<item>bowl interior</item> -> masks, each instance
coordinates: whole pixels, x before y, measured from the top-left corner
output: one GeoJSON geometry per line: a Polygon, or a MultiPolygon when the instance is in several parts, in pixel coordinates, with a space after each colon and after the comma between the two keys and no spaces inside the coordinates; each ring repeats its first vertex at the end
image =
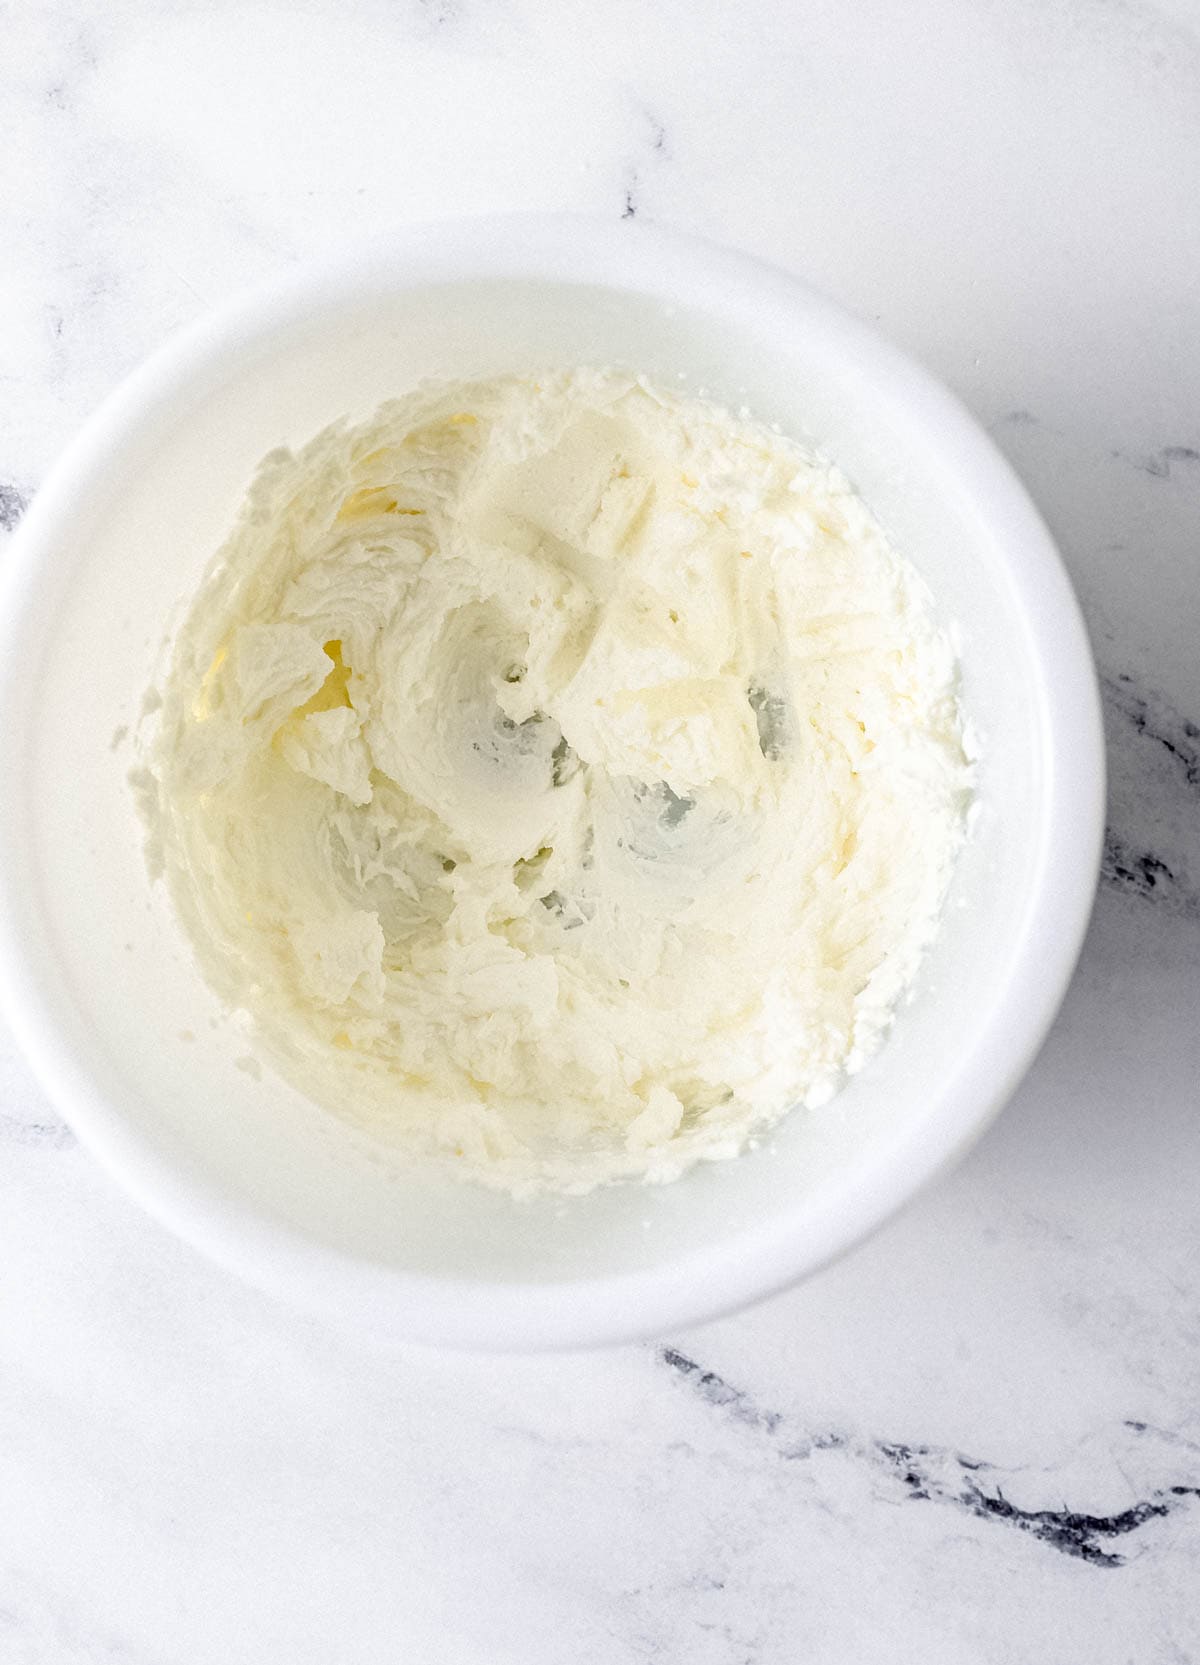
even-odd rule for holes
{"type": "Polygon", "coordinates": [[[235,1261],[239,1231],[264,1261],[306,1245],[332,1262],[377,1268],[371,1302],[386,1288],[486,1286],[502,1302],[504,1285],[555,1287],[630,1273],[628,1301],[638,1303],[637,1274],[698,1264],[719,1245],[727,1266],[738,1239],[812,1228],[808,1262],[833,1248],[827,1224],[872,1190],[881,1207],[917,1182],[907,1152],[952,1149],[983,1111],[961,1102],[964,1074],[978,1070],[991,1021],[1027,935],[1045,847],[1049,755],[1042,666],[1032,642],[1012,558],[979,496],[966,487],[939,393],[805,291],[682,281],[650,264],[599,284],[565,274],[483,276],[391,269],[384,260],[230,325],[128,401],[55,509],[53,558],[38,569],[23,624],[25,752],[17,772],[31,975],[55,1017],[54,1061],[85,1132],[152,1204],[235,1261]],[[966,704],[983,748],[975,833],[960,861],[942,932],[888,1045],[828,1108],[790,1116],[766,1145],[737,1161],[702,1167],[668,1188],[620,1187],[581,1198],[516,1202],[469,1187],[397,1177],[269,1071],[247,1071],[248,1042],[204,987],[160,889],[149,884],[128,783],[129,747],[113,736],[133,726],[165,637],[231,523],[257,462],[273,447],[299,444],[337,416],[358,418],[419,380],[576,364],[635,366],[665,385],[704,392],[814,443],[840,464],[917,566],[960,633],[966,704]]]}

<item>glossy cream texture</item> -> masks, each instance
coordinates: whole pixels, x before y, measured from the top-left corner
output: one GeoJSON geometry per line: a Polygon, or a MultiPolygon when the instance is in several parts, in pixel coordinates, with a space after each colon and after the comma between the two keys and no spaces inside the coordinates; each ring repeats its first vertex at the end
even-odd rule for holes
{"type": "Polygon", "coordinates": [[[839,474],[776,434],[614,373],[578,372],[426,389],[265,461],[237,530],[217,559],[178,638],[151,751],[157,844],[204,971],[226,999],[247,1011],[274,1057],[316,1099],[401,1155],[440,1155],[471,1178],[510,1188],[582,1189],[620,1176],[670,1180],[697,1159],[732,1156],[795,1103],[819,1106],[876,1048],[936,926],[970,794],[952,652],[919,581],[839,474]]]}

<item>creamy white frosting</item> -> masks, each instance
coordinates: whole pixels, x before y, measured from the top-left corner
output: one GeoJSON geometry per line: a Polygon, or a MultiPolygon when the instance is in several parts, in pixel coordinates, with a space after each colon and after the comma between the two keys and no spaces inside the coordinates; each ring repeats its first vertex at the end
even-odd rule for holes
{"type": "Polygon", "coordinates": [[[157,835],[174,894],[209,980],[252,1017],[276,1060],[313,1096],[399,1153],[443,1155],[470,1177],[512,1188],[581,1189],[617,1177],[672,1178],[697,1159],[731,1156],[793,1104],[820,1105],[877,1046],[935,928],[970,794],[953,654],[919,579],[838,472],[778,434],[613,372],[576,372],[425,389],[264,462],[237,530],[218,556],[178,638],[149,759],[157,785],[157,835]]]}

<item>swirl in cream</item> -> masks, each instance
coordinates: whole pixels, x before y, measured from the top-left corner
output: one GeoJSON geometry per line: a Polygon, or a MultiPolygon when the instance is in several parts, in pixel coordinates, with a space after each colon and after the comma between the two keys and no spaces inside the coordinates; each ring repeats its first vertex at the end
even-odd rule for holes
{"type": "Polygon", "coordinates": [[[778,434],[616,373],[577,372],[426,389],[265,462],[239,527],[216,561],[178,640],[150,762],[158,787],[158,829],[174,893],[210,980],[252,1016],[271,1051],[314,1097],[399,1151],[448,1155],[464,1173],[500,1186],[580,1189],[617,1177],[672,1178],[696,1159],[731,1155],[793,1104],[819,1105],[877,1046],[935,928],[970,794],[953,654],[921,583],[838,472],[778,434]]]}

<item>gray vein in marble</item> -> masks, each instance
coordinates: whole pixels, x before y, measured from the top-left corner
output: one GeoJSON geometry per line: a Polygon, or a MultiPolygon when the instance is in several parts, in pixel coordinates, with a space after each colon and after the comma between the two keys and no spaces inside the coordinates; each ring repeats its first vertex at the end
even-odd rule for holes
{"type": "Polygon", "coordinates": [[[28,497],[12,483],[0,482],[0,529],[7,532],[14,530],[28,507],[28,497]]]}
{"type": "Polygon", "coordinates": [[[1107,888],[1154,903],[1188,919],[1200,918],[1200,888],[1194,875],[1200,868],[1200,724],[1177,710],[1163,695],[1142,686],[1128,672],[1102,674],[1101,687],[1108,728],[1110,776],[1110,820],[1103,847],[1102,880],[1107,888]],[[1149,822],[1140,836],[1133,827],[1149,815],[1149,822]]]}
{"type": "Polygon", "coordinates": [[[1183,466],[1200,464],[1200,450],[1188,445],[1170,445],[1150,454],[1138,454],[1117,450],[1112,451],[1111,456],[1126,463],[1137,471],[1156,479],[1171,479],[1175,477],[1175,470],[1183,466]]]}
{"type": "Polygon", "coordinates": [[[992,421],[990,425],[993,431],[1004,428],[1031,428],[1040,426],[1040,420],[1031,410],[1022,407],[1009,410],[1002,413],[992,421]]]}
{"type": "Polygon", "coordinates": [[[639,113],[647,135],[643,148],[647,154],[642,162],[633,162],[627,170],[621,219],[634,219],[641,211],[641,199],[646,167],[665,159],[670,155],[665,127],[659,118],[649,109],[639,105],[639,113]]]}
{"type": "Polygon", "coordinates": [[[67,1125],[51,1116],[41,1115],[38,1120],[27,1121],[0,1110],[0,1146],[18,1146],[46,1149],[72,1149],[77,1143],[75,1135],[67,1125]]]}
{"type": "Polygon", "coordinates": [[[152,1654],[128,1637],[95,1625],[80,1610],[81,1602],[68,1583],[64,1588],[52,1588],[31,1579],[14,1565],[0,1570],[0,1657],[7,1663],[9,1659],[58,1665],[112,1665],[136,1661],[138,1665],[149,1665],[166,1657],[156,1651],[152,1654]],[[6,1633],[17,1650],[12,1654],[4,1650],[6,1633]]]}
{"type": "Polygon", "coordinates": [[[463,8],[459,0],[417,0],[418,12],[430,30],[436,33],[451,25],[457,24],[462,20],[463,8]]]}
{"type": "MultiPolygon", "coordinates": [[[[1200,1499],[1200,1469],[1167,1485],[1149,1486],[1140,1500],[1108,1514],[1096,1514],[1066,1506],[1031,1508],[1018,1506],[1003,1495],[1000,1467],[949,1448],[856,1436],[835,1428],[801,1436],[790,1431],[790,1419],[783,1413],[757,1405],[751,1396],[679,1350],[667,1346],[658,1357],[701,1401],[757,1435],[768,1439],[782,1462],[807,1462],[818,1452],[835,1452],[870,1470],[890,1495],[904,1501],[928,1502],[1021,1532],[1064,1555],[1101,1569],[1119,1569],[1130,1559],[1113,1545],[1130,1538],[1151,1522],[1163,1520],[1200,1499]]],[[[1122,1425],[1138,1439],[1156,1433],[1149,1425],[1131,1420],[1122,1425]]]]}
{"type": "Polygon", "coordinates": [[[1129,673],[1102,676],[1101,683],[1106,709],[1112,716],[1130,725],[1136,733],[1165,750],[1188,787],[1200,791],[1200,724],[1182,715],[1162,696],[1146,690],[1139,690],[1129,673]]]}
{"type": "Polygon", "coordinates": [[[1178,1433],[1144,1421],[1135,1419],[1125,1419],[1124,1425],[1128,1430],[1140,1434],[1148,1433],[1165,1442],[1177,1445],[1196,1455],[1200,1455],[1200,1445],[1178,1433]]]}
{"type": "Polygon", "coordinates": [[[1101,869],[1102,883],[1114,890],[1162,905],[1183,917],[1200,919],[1200,891],[1165,861],[1152,853],[1135,849],[1110,826],[1105,831],[1101,869]]]}

